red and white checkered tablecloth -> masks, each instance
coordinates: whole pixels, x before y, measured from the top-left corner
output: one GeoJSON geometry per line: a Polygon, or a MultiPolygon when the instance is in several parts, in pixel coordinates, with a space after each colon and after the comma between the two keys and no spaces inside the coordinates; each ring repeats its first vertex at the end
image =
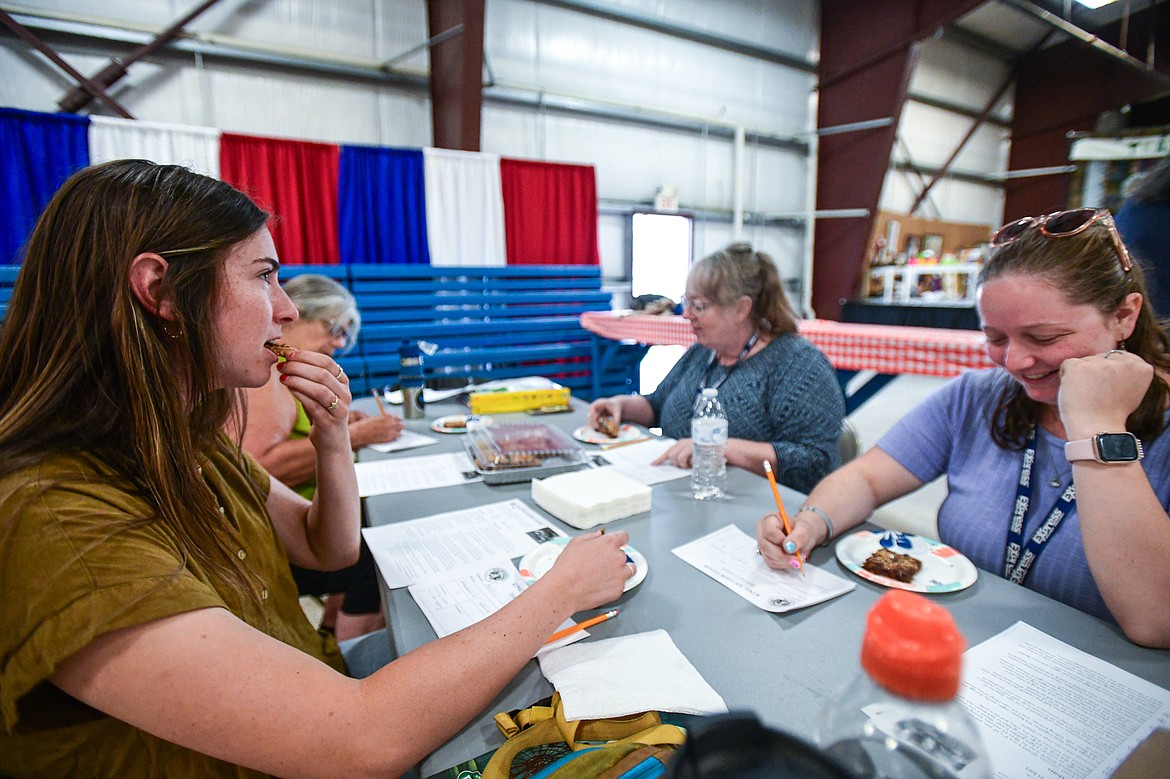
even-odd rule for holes
{"type": "MultiPolygon", "coordinates": [[[[834,322],[827,320],[806,320],[799,323],[799,333],[819,348],[838,370],[868,370],[886,374],[908,374],[945,377],[957,375],[964,369],[993,367],[985,351],[986,336],[976,331],[834,322]]],[[[615,340],[629,340],[652,345],[689,345],[696,341],[689,323],[684,317],[606,312],[588,312],[581,315],[581,327],[598,335],[615,340]]]]}

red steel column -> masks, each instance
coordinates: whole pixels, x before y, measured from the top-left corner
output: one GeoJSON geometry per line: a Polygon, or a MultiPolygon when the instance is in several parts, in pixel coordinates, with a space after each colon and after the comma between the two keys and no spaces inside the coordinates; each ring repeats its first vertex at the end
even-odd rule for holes
{"type": "Polygon", "coordinates": [[[482,100],[483,47],[485,0],[428,0],[428,16],[429,36],[434,37],[460,24],[464,25],[462,33],[432,46],[430,50],[430,93],[432,105],[433,143],[435,147],[479,152],[482,100]]]}
{"type": "Polygon", "coordinates": [[[866,208],[871,212],[867,218],[817,219],[814,229],[812,304],[818,318],[839,319],[842,301],[855,297],[858,276],[866,258],[877,209],[911,75],[917,58],[917,43],[979,5],[980,0],[822,0],[820,86],[817,127],[824,128],[892,117],[893,123],[876,129],[825,136],[819,140],[816,206],[817,210],[866,208]]]}

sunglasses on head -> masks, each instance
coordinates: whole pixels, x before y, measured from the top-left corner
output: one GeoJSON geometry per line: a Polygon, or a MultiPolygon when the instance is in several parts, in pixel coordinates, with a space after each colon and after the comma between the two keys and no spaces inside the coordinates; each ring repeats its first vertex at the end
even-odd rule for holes
{"type": "Polygon", "coordinates": [[[1110,212],[1106,209],[1082,208],[1056,212],[1044,216],[1028,217],[1006,224],[995,233],[990,242],[994,248],[1012,243],[1032,227],[1038,228],[1041,234],[1047,238],[1058,238],[1076,235],[1086,230],[1095,223],[1100,222],[1107,227],[1117,256],[1124,272],[1128,273],[1133,268],[1133,261],[1118,232],[1110,212]]]}

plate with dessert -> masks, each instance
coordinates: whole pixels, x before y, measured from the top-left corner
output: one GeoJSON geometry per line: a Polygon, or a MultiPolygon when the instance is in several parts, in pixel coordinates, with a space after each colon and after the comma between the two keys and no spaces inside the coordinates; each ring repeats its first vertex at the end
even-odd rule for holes
{"type": "Polygon", "coordinates": [[[970,560],[951,547],[929,538],[887,530],[874,530],[862,529],[838,541],[836,555],[840,563],[855,574],[880,585],[923,593],[941,593],[958,591],[967,588],[977,580],[978,572],[970,560]]]}
{"type": "Polygon", "coordinates": [[[586,425],[576,428],[572,434],[575,439],[584,443],[604,445],[630,441],[645,438],[646,434],[633,424],[621,424],[614,435],[594,429],[586,425]]]}
{"type": "MultiPolygon", "coordinates": [[[[520,574],[528,584],[532,584],[550,569],[571,538],[559,536],[542,544],[521,558],[518,566],[520,574]]],[[[645,557],[631,546],[627,545],[622,548],[626,554],[627,562],[634,565],[636,572],[626,581],[623,592],[627,592],[635,587],[645,579],[648,571],[648,564],[645,557]]]]}
{"type": "MultiPolygon", "coordinates": [[[[467,432],[468,421],[476,418],[475,415],[467,414],[453,414],[437,418],[431,424],[431,429],[436,432],[451,434],[459,434],[467,432]]],[[[478,422],[485,425],[492,423],[492,418],[480,415],[477,419],[478,422]]]]}

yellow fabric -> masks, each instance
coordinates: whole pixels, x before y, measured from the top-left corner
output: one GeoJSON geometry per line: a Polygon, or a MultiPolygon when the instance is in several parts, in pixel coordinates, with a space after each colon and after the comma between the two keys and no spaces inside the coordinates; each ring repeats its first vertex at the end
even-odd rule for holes
{"type": "Polygon", "coordinates": [[[238,532],[247,565],[261,578],[268,593],[264,617],[247,617],[236,595],[182,555],[177,538],[158,522],[129,527],[124,521],[152,514],[140,494],[91,457],[60,457],[0,481],[0,641],[0,776],[162,777],[249,777],[259,775],[169,743],[107,716],[70,697],[47,681],[61,662],[109,631],[200,608],[223,607],[271,636],[316,657],[344,673],[344,663],[332,638],[318,633],[303,615],[284,551],[265,508],[269,476],[247,455],[238,466],[224,439],[224,449],[202,464],[203,474],[224,509],[225,521],[238,532]]]}
{"type": "MultiPolygon", "coordinates": [[[[289,440],[300,440],[308,437],[311,431],[311,422],[300,400],[293,399],[296,405],[296,415],[293,427],[290,433],[289,440]]],[[[296,492],[309,500],[313,499],[316,487],[315,476],[311,476],[305,481],[291,488],[296,492]]]]}
{"type": "MultiPolygon", "coordinates": [[[[658,712],[646,712],[621,718],[594,720],[565,720],[559,693],[553,693],[550,706],[534,706],[511,715],[507,713],[496,714],[495,719],[498,727],[507,739],[492,756],[482,775],[482,779],[509,779],[511,765],[516,756],[526,749],[541,744],[565,742],[574,752],[599,746],[622,745],[619,755],[608,758],[611,762],[642,746],[679,746],[685,741],[685,732],[677,726],[662,723],[658,712]]],[[[573,776],[576,770],[593,764],[588,760],[567,772],[565,776],[573,776]]],[[[594,760],[606,759],[598,755],[594,760]]]]}

